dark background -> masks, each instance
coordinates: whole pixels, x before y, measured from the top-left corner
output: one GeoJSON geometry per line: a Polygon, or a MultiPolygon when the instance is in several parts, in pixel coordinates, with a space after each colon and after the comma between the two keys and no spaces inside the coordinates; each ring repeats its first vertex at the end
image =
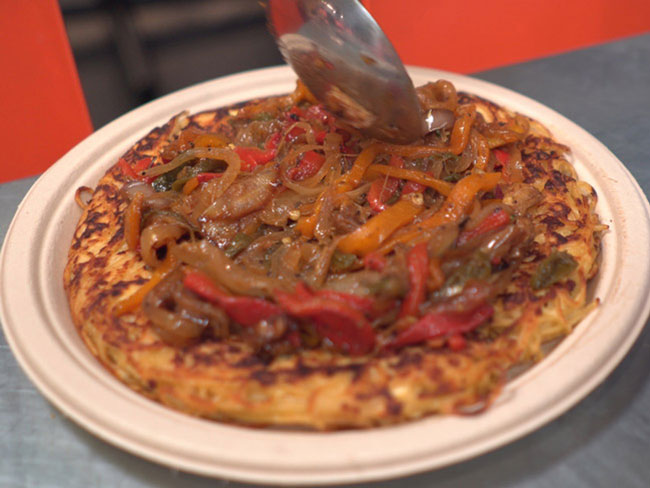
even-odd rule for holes
{"type": "Polygon", "coordinates": [[[283,64],[283,60],[267,28],[264,8],[260,0],[59,0],[69,38],[93,124],[97,129],[133,108],[172,91],[221,76],[265,66],[283,64]]]}

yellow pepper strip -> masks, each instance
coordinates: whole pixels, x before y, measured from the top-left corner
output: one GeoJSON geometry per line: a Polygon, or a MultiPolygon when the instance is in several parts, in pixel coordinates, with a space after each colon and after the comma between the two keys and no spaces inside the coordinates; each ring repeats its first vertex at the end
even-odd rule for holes
{"type": "Polygon", "coordinates": [[[373,162],[375,158],[379,153],[383,145],[379,143],[372,143],[364,149],[362,151],[356,158],[350,171],[343,175],[335,184],[336,192],[339,193],[344,193],[357,187],[361,181],[367,169],[373,162]]]}
{"type": "Polygon", "coordinates": [[[147,294],[174,268],[175,261],[168,249],[167,257],[165,260],[153,273],[149,281],[144,284],[132,294],[118,301],[115,305],[113,311],[115,315],[120,316],[124,314],[132,312],[138,308],[147,294]]]}
{"type": "Polygon", "coordinates": [[[194,139],[193,143],[195,147],[216,147],[214,148],[225,147],[229,142],[223,137],[217,134],[201,134],[194,139]]]}
{"type": "Polygon", "coordinates": [[[444,153],[451,153],[455,155],[459,155],[463,152],[469,141],[471,129],[476,117],[476,108],[472,105],[470,105],[460,113],[455,122],[453,127],[449,145],[442,147],[438,146],[416,145],[399,145],[383,143],[381,147],[382,152],[393,154],[404,157],[413,159],[427,157],[437,154],[444,153]]]}
{"type": "Polygon", "coordinates": [[[372,165],[366,170],[366,175],[372,177],[381,175],[385,175],[397,178],[415,182],[434,189],[442,195],[447,196],[450,194],[454,186],[453,184],[433,177],[421,171],[417,170],[404,169],[386,165],[378,165],[372,165]]]}
{"type": "Polygon", "coordinates": [[[181,192],[185,195],[189,195],[195,189],[199,186],[199,182],[198,177],[194,177],[185,182],[185,183],[181,192]]]}
{"type": "Polygon", "coordinates": [[[124,215],[124,232],[125,240],[129,249],[132,251],[136,251],[138,247],[140,238],[140,232],[142,212],[144,197],[144,193],[136,193],[136,194],[129,204],[124,215]]]}
{"type": "Polygon", "coordinates": [[[482,174],[471,174],[460,180],[454,187],[452,191],[438,211],[428,218],[418,223],[415,229],[400,235],[385,244],[380,250],[383,254],[390,252],[397,244],[410,242],[417,238],[425,230],[432,229],[446,223],[455,222],[459,221],[468,211],[473,203],[477,195],[481,191],[489,191],[495,188],[501,179],[501,173],[486,173],[482,174]]]}
{"type": "Polygon", "coordinates": [[[424,209],[420,201],[418,204],[412,196],[407,196],[401,198],[398,202],[371,218],[363,225],[351,233],[342,238],[337,247],[343,252],[348,253],[352,253],[363,256],[375,250],[391,235],[398,229],[410,223],[424,209]]]}

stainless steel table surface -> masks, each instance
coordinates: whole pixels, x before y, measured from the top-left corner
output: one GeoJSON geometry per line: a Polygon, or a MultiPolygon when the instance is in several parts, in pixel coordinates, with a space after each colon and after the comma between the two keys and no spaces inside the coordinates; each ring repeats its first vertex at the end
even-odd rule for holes
{"type": "MultiPolygon", "coordinates": [[[[367,484],[378,487],[457,487],[462,486],[535,487],[650,487],[650,328],[646,327],[628,355],[604,383],[570,411],[541,429],[509,445],[469,461],[438,470],[400,479],[367,484]]],[[[586,129],[610,148],[634,175],[646,194],[650,194],[650,33],[544,59],[479,73],[475,76],[518,91],[555,109],[586,129]]],[[[37,392],[17,364],[4,338],[0,335],[0,487],[169,487],[250,486],[176,472],[126,453],[94,437],[63,416],[37,392]]],[[[30,178],[0,185],[0,237],[4,237],[16,207],[35,179],[30,178]]]]}

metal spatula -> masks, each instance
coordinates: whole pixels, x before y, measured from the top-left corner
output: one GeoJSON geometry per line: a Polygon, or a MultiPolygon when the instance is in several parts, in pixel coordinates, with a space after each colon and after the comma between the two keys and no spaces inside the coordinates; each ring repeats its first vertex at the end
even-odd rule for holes
{"type": "Polygon", "coordinates": [[[298,76],[320,102],[350,125],[373,137],[390,142],[407,143],[414,141],[430,130],[434,117],[430,114],[422,114],[413,84],[392,45],[368,11],[357,0],[269,0],[267,12],[270,24],[285,60],[291,65],[298,76]]]}

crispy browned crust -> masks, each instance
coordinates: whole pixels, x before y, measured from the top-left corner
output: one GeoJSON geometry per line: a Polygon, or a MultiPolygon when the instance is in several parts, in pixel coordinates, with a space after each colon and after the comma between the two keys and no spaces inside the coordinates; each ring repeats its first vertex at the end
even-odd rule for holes
{"type": "MultiPolygon", "coordinates": [[[[497,304],[492,330],[501,331],[497,339],[470,340],[467,349],[457,352],[423,345],[366,357],[349,357],[325,351],[309,351],[264,362],[245,344],[236,340],[204,342],[184,348],[174,348],[160,341],[141,311],[119,317],[112,314],[112,307],[120,299],[132,293],[151,276],[138,255],[128,250],[123,237],[122,215],[127,203],[118,191],[126,179],[114,165],[99,182],[74,234],[63,279],[75,325],[90,350],[114,375],[130,387],[156,401],[192,415],[253,425],[298,426],[326,429],[383,425],[420,418],[428,414],[478,411],[488,405],[499,392],[509,368],[521,362],[541,357],[540,343],[568,333],[590,307],[586,294],[586,281],[596,274],[600,227],[594,211],[597,196],[589,185],[578,181],[572,167],[564,160],[563,150],[540,124],[531,122],[535,135],[528,138],[524,155],[527,179],[546,196],[533,219],[538,233],[530,254],[497,304]],[[533,268],[555,248],[569,252],[580,263],[570,280],[542,292],[533,292],[528,284],[533,268]]],[[[168,141],[178,117],[140,140],[124,157],[129,162],[157,154],[168,141]]],[[[463,103],[477,103],[484,118],[505,118],[509,114],[492,103],[465,94],[461,96],[463,103]]],[[[225,112],[221,110],[191,116],[188,123],[214,131],[225,112]]]]}

